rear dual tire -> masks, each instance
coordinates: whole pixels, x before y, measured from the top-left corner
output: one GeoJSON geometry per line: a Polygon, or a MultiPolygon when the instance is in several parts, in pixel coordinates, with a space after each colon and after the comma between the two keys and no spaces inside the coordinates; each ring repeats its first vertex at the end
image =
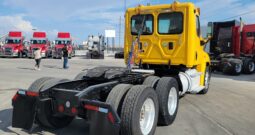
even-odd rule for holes
{"type": "Polygon", "coordinates": [[[158,96],[159,104],[159,116],[158,125],[166,126],[172,124],[176,117],[177,112],[178,108],[179,100],[179,90],[178,83],[176,79],[172,77],[164,77],[160,78],[156,76],[149,76],[144,80],[143,84],[151,87],[155,88],[156,92],[158,96]]]}
{"type": "Polygon", "coordinates": [[[124,135],[136,134],[137,135],[153,135],[155,132],[157,124],[158,114],[158,108],[159,110],[157,95],[154,90],[153,88],[142,85],[138,85],[132,87],[127,94],[123,104],[123,107],[121,113],[121,118],[122,122],[121,127],[121,134],[124,135]]]}
{"type": "Polygon", "coordinates": [[[226,58],[222,60],[220,68],[222,68],[222,72],[225,74],[233,75],[237,75],[236,76],[241,74],[242,73],[243,63],[240,59],[236,59],[230,58],[231,59],[226,58]]]}
{"type": "Polygon", "coordinates": [[[252,59],[248,58],[244,60],[243,65],[243,73],[247,74],[251,74],[254,73],[255,67],[254,61],[252,59]]]}
{"type": "Polygon", "coordinates": [[[85,75],[86,77],[87,73],[85,70],[84,72],[80,72],[79,74],[75,76],[74,80],[82,80],[84,77],[85,75]]]}
{"type": "MultiPolygon", "coordinates": [[[[36,122],[38,122],[38,124],[45,127],[54,128],[62,128],[67,126],[71,123],[74,118],[75,117],[63,115],[61,116],[53,116],[53,114],[52,110],[47,108],[48,105],[45,103],[40,105],[41,108],[38,108],[36,115],[36,122]]],[[[38,92],[48,89],[62,82],[69,81],[66,79],[61,79],[49,77],[43,77],[33,82],[29,88],[28,89],[29,91],[38,92]]]]}
{"type": "Polygon", "coordinates": [[[111,91],[107,98],[106,103],[108,103],[112,106],[114,110],[117,110],[117,113],[120,117],[121,115],[121,110],[123,103],[124,99],[126,95],[129,90],[133,85],[129,84],[118,84],[120,85],[116,85],[111,91]]]}
{"type": "Polygon", "coordinates": [[[108,97],[106,102],[110,104],[111,104],[114,109],[118,113],[121,118],[121,135],[152,135],[156,132],[155,131],[157,125],[158,111],[158,103],[157,94],[156,94],[154,89],[150,87],[143,85],[138,85],[134,86],[127,84],[119,84],[113,88],[108,97]]]}
{"type": "Polygon", "coordinates": [[[148,77],[144,80],[143,85],[146,85],[151,87],[155,89],[157,85],[159,80],[160,80],[160,77],[154,76],[150,76],[148,77]]]}
{"type": "Polygon", "coordinates": [[[156,92],[158,96],[159,102],[159,112],[158,125],[167,126],[173,123],[176,117],[179,103],[179,90],[178,83],[176,79],[172,77],[162,77],[158,82],[156,89],[156,92]]]}

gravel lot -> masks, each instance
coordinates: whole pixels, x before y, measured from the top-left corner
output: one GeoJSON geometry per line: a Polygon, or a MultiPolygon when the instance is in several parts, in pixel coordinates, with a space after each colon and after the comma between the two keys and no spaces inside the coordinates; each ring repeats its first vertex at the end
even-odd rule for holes
{"type": "MultiPolygon", "coordinates": [[[[198,95],[188,94],[180,100],[179,111],[176,120],[171,126],[165,127],[158,127],[156,131],[156,135],[226,135],[255,135],[255,75],[226,76],[219,73],[213,75],[209,92],[207,95],[198,95]]],[[[11,99],[15,92],[19,88],[27,88],[36,79],[45,76],[73,79],[82,69],[91,68],[97,66],[125,66],[122,59],[118,59],[116,60],[108,56],[105,60],[93,60],[78,58],[74,58],[70,60],[70,68],[67,70],[62,69],[62,60],[44,59],[43,58],[42,63],[41,71],[36,71],[33,69],[34,65],[34,60],[30,59],[22,59],[0,58],[0,134],[16,134],[27,135],[28,133],[20,129],[12,128],[11,125],[11,120],[12,112],[11,99]]],[[[44,129],[37,126],[31,133],[34,134],[41,134],[50,135],[54,134],[65,135],[71,134],[76,135],[81,135],[88,134],[88,125],[83,119],[76,119],[67,128],[55,130],[44,129]]]]}

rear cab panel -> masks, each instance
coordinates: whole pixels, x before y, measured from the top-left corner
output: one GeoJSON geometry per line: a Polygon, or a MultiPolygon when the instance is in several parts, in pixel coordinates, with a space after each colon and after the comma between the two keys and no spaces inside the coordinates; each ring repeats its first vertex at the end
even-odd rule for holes
{"type": "MultiPolygon", "coordinates": [[[[199,45],[202,38],[201,36],[199,20],[199,9],[195,7],[192,3],[181,3],[175,2],[175,3],[166,5],[148,6],[139,6],[135,8],[131,8],[127,10],[126,15],[125,34],[125,46],[124,50],[125,54],[125,62],[128,63],[128,56],[131,49],[132,43],[137,39],[137,34],[131,33],[136,25],[135,21],[134,16],[140,15],[144,19],[146,30],[149,28],[152,32],[144,34],[144,32],[140,37],[140,46],[136,45],[138,49],[138,52],[135,48],[133,53],[137,54],[134,61],[136,65],[143,64],[180,66],[182,65],[188,68],[196,68],[200,72],[204,73],[207,65],[210,64],[209,56],[204,50],[204,46],[199,45]],[[166,26],[167,21],[171,22],[175,25],[167,24],[170,26],[166,26]],[[172,32],[171,29],[177,30],[172,32]],[[166,19],[171,17],[174,19],[166,19]],[[147,16],[152,16],[153,20],[152,18],[147,16]],[[169,31],[165,30],[169,28],[169,31]]],[[[203,87],[204,76],[202,73],[200,81],[203,87]]]]}

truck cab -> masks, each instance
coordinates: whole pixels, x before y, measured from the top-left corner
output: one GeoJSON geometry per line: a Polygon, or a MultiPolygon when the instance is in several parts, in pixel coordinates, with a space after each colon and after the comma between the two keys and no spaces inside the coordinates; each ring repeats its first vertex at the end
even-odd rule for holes
{"type": "Polygon", "coordinates": [[[208,54],[204,51],[204,47],[206,40],[201,37],[199,15],[200,17],[200,9],[196,7],[191,3],[183,3],[175,2],[172,4],[165,5],[147,6],[143,6],[141,5],[137,7],[128,9],[126,14],[125,45],[124,51],[125,53],[125,60],[126,64],[130,64],[135,67],[136,65],[140,68],[147,69],[154,69],[157,73],[164,74],[166,72],[175,70],[179,72],[180,70],[189,71],[193,71],[199,74],[200,85],[203,86],[204,84],[204,74],[207,68],[209,68],[210,63],[210,59],[208,54]]]}
{"type": "MultiPolygon", "coordinates": [[[[237,26],[233,27],[233,43],[235,47],[234,46],[233,51],[238,57],[243,56],[247,56],[254,57],[255,55],[255,24],[250,24],[243,26],[242,33],[239,32],[240,28],[240,26],[237,26]]],[[[255,61],[255,58],[254,59],[255,61]]]]}
{"type": "Polygon", "coordinates": [[[244,25],[241,20],[241,24],[239,21],[233,20],[234,21],[218,22],[209,22],[208,27],[211,31],[212,29],[213,37],[210,43],[210,50],[213,68],[213,70],[220,71],[226,74],[237,75],[242,74],[240,73],[250,74],[254,73],[255,69],[255,25],[253,24],[244,25]]]}
{"type": "Polygon", "coordinates": [[[33,53],[35,49],[39,48],[41,51],[41,55],[44,59],[45,58],[50,56],[50,44],[49,40],[48,40],[45,32],[34,32],[33,34],[33,38],[31,38],[30,43],[29,51],[28,56],[29,58],[33,58],[34,57],[33,53]]]}
{"type": "Polygon", "coordinates": [[[65,32],[59,32],[57,37],[55,41],[55,45],[52,51],[52,57],[55,58],[61,58],[62,56],[62,50],[65,45],[67,45],[69,56],[70,59],[74,54],[73,53],[73,49],[72,40],[70,34],[71,33],[65,32]]]}
{"type": "Polygon", "coordinates": [[[14,31],[10,31],[8,35],[5,40],[5,44],[3,46],[0,51],[0,56],[5,57],[24,57],[22,56],[26,55],[26,51],[24,51],[25,48],[23,43],[24,39],[23,35],[22,37],[22,32],[14,31]]]}
{"type": "Polygon", "coordinates": [[[87,44],[88,46],[88,50],[87,55],[86,53],[87,58],[97,58],[101,59],[99,58],[103,59],[104,57],[104,53],[105,45],[104,36],[100,35],[101,36],[96,36],[90,35],[89,37],[88,35],[88,40],[87,44]]]}

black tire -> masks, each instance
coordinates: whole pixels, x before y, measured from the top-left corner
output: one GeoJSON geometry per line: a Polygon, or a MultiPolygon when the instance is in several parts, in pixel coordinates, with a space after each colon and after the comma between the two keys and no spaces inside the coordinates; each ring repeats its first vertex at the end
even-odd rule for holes
{"type": "Polygon", "coordinates": [[[241,74],[242,70],[242,64],[240,63],[228,63],[232,66],[227,65],[223,65],[223,67],[222,71],[224,74],[235,75],[236,75],[236,76],[241,74]]]}
{"type": "Polygon", "coordinates": [[[18,54],[18,58],[22,58],[22,52],[19,52],[18,54]]]}
{"type": "Polygon", "coordinates": [[[84,76],[88,75],[87,74],[86,70],[85,72],[81,72],[77,75],[75,76],[74,80],[82,80],[84,76]]]}
{"type": "Polygon", "coordinates": [[[176,79],[172,77],[162,77],[159,81],[157,85],[156,90],[158,96],[159,104],[159,114],[158,125],[166,126],[172,124],[174,121],[176,117],[178,109],[179,101],[179,90],[178,83],[176,79]],[[168,108],[168,104],[170,89],[175,90],[176,94],[177,97],[175,97],[177,101],[176,102],[176,106],[174,111],[171,115],[168,108]]]}
{"type": "Polygon", "coordinates": [[[30,91],[39,92],[47,80],[50,80],[54,78],[50,77],[42,77],[44,78],[40,78],[33,82],[28,89],[28,91],[30,91]]]}
{"type": "Polygon", "coordinates": [[[210,68],[208,67],[206,67],[205,75],[204,80],[204,84],[205,88],[198,93],[201,94],[206,94],[208,92],[209,88],[210,84],[209,86],[210,82],[211,76],[210,68]],[[209,82],[206,82],[206,76],[208,80],[207,81],[209,82]]]}
{"type": "Polygon", "coordinates": [[[143,85],[138,85],[134,86],[130,89],[125,98],[124,101],[121,113],[121,135],[143,135],[141,130],[140,127],[140,113],[144,103],[148,98],[154,103],[155,115],[154,120],[152,124],[152,128],[151,129],[147,135],[154,135],[156,128],[157,124],[158,112],[158,108],[159,110],[157,95],[154,89],[150,87],[143,85]]]}
{"type": "Polygon", "coordinates": [[[129,84],[120,84],[118,85],[117,85],[112,89],[107,98],[106,103],[108,103],[112,106],[115,111],[117,111],[118,114],[121,118],[121,111],[123,103],[123,102],[128,91],[133,85],[129,84]]]}
{"type": "Polygon", "coordinates": [[[247,74],[251,74],[254,73],[255,67],[254,61],[252,59],[248,58],[246,58],[243,63],[243,73],[247,74]]]}
{"type": "Polygon", "coordinates": [[[233,63],[232,73],[231,71],[230,74],[235,75],[240,75],[242,71],[242,64],[240,63],[233,63]],[[240,70],[236,67],[239,67],[239,65],[241,69],[240,70]]]}
{"type": "Polygon", "coordinates": [[[155,89],[160,78],[161,77],[154,76],[150,76],[148,77],[144,80],[143,85],[146,85],[154,88],[155,89]]]}
{"type": "Polygon", "coordinates": [[[41,91],[46,90],[58,84],[66,81],[71,81],[67,79],[54,78],[52,78],[46,81],[45,82],[42,88],[40,89],[41,91]]]}
{"type": "MultiPolygon", "coordinates": [[[[46,127],[53,128],[62,128],[67,126],[71,123],[74,118],[74,116],[65,116],[67,115],[55,116],[53,114],[52,109],[48,109],[47,105],[45,104],[43,104],[39,107],[41,107],[37,113],[36,118],[37,121],[39,125],[46,127]]],[[[53,78],[46,81],[41,89],[41,90],[45,90],[50,88],[62,82],[68,81],[67,79],[63,79],[53,78]]]]}

